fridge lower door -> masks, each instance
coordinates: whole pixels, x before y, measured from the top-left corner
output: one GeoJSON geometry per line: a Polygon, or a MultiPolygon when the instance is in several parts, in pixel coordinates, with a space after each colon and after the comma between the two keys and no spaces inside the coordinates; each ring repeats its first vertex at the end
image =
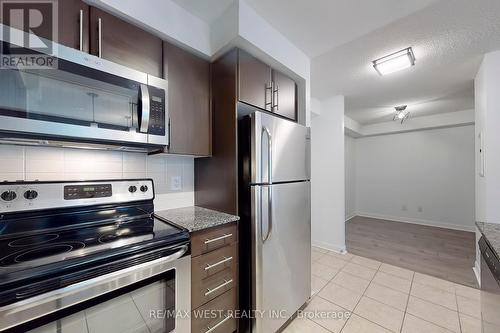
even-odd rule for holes
{"type": "Polygon", "coordinates": [[[310,183],[306,181],[259,186],[252,186],[252,240],[253,290],[252,301],[256,317],[253,321],[252,332],[267,333],[275,332],[307,301],[311,294],[311,250],[310,211],[310,183]]]}

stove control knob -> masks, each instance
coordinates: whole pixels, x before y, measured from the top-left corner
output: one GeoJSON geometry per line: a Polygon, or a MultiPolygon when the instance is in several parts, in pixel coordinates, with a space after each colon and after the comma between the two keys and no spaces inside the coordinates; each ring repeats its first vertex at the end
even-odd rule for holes
{"type": "Polygon", "coordinates": [[[38,192],[34,190],[26,190],[28,191],[24,192],[24,198],[28,200],[32,200],[36,198],[37,198],[38,194],[38,192]]]}
{"type": "Polygon", "coordinates": [[[137,187],[135,186],[129,186],[128,191],[131,193],[133,193],[137,191],[137,187]]]}
{"type": "Polygon", "coordinates": [[[17,195],[16,192],[15,192],[11,190],[6,190],[8,191],[4,191],[0,196],[2,200],[7,201],[11,201],[15,199],[16,199],[17,195]]]}
{"type": "Polygon", "coordinates": [[[144,185],[143,184],[140,188],[141,192],[147,192],[148,190],[148,186],[144,185]]]}

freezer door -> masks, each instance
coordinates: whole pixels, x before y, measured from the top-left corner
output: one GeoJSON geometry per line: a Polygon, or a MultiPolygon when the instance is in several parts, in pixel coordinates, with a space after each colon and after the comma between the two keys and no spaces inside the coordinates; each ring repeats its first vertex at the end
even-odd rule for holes
{"type": "Polygon", "coordinates": [[[310,182],[301,182],[259,186],[252,186],[252,233],[253,255],[252,259],[253,271],[253,309],[257,310],[256,317],[253,321],[252,332],[265,333],[275,332],[307,301],[311,294],[311,245],[310,216],[310,182]]]}
{"type": "Polygon", "coordinates": [[[251,133],[252,174],[251,183],[256,184],[295,181],[309,179],[308,170],[308,166],[309,162],[307,149],[308,131],[307,127],[298,124],[294,122],[257,111],[250,115],[252,127],[251,133]]]}

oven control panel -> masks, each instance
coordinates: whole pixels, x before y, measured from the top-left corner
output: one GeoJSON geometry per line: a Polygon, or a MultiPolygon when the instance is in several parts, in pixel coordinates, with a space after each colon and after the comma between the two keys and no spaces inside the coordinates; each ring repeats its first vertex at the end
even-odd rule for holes
{"type": "Polygon", "coordinates": [[[154,200],[154,187],[152,179],[131,179],[129,180],[87,181],[65,181],[43,182],[34,181],[0,182],[0,213],[17,212],[30,210],[53,209],[58,208],[124,203],[137,201],[154,200]]]}
{"type": "Polygon", "coordinates": [[[112,197],[112,184],[88,184],[86,185],[68,185],[64,186],[64,200],[87,199],[107,197],[112,197]]]}

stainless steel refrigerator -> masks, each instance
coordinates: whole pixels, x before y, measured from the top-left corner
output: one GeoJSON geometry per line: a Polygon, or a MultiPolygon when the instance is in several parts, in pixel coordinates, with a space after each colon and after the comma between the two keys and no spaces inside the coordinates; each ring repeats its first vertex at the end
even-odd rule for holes
{"type": "Polygon", "coordinates": [[[248,258],[250,264],[247,270],[242,266],[242,275],[245,275],[250,285],[249,294],[243,289],[242,300],[246,298],[254,315],[245,331],[262,333],[275,332],[298,310],[302,307],[311,295],[311,231],[309,157],[309,132],[307,128],[294,122],[265,113],[257,111],[244,117],[239,126],[240,172],[240,211],[244,217],[247,229],[243,231],[242,238],[246,237],[249,243],[242,242],[242,251],[249,250],[248,258]]]}

